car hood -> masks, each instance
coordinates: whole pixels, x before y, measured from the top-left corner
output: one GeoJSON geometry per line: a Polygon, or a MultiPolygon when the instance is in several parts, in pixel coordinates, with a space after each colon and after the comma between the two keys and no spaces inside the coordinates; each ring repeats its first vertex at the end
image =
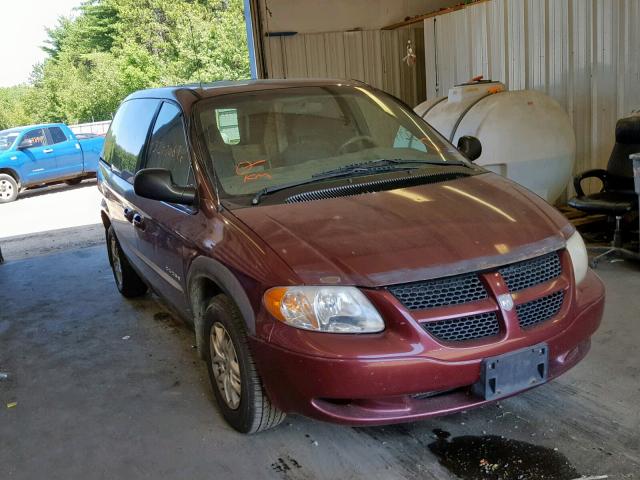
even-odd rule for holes
{"type": "Polygon", "coordinates": [[[305,284],[342,284],[374,287],[427,279],[490,268],[521,260],[562,248],[573,228],[560,213],[537,196],[520,186],[495,174],[487,173],[451,181],[345,197],[299,203],[270,205],[239,209],[232,212],[285,261],[305,284]]]}

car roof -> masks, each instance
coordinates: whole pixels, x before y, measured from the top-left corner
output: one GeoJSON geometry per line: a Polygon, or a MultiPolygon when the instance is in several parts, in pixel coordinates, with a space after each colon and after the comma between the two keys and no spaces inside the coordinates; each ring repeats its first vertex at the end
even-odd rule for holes
{"type": "Polygon", "coordinates": [[[221,81],[209,83],[199,83],[141,90],[130,94],[125,100],[145,98],[166,99],[178,100],[180,96],[186,92],[190,92],[199,99],[209,98],[221,95],[254,91],[287,88],[310,86],[367,86],[362,82],[355,80],[333,79],[262,79],[258,80],[221,81]]]}
{"type": "Polygon", "coordinates": [[[65,126],[61,123],[44,123],[42,124],[36,124],[24,126],[14,127],[3,131],[3,133],[18,133],[22,132],[26,130],[40,128],[46,128],[54,126],[65,126]]]}
{"type": "Polygon", "coordinates": [[[19,133],[23,131],[25,127],[15,127],[9,129],[1,130],[0,133],[4,134],[19,133]]]}

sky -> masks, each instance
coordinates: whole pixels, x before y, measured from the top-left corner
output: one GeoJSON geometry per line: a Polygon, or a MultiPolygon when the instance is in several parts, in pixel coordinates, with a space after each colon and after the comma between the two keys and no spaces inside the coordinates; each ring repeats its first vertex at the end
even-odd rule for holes
{"type": "Polygon", "coordinates": [[[40,48],[47,37],[45,28],[56,26],[58,17],[71,15],[73,8],[81,4],[83,0],[0,0],[2,15],[2,22],[0,28],[0,58],[2,62],[0,66],[0,87],[11,86],[27,82],[31,73],[33,65],[45,59],[46,55],[40,48]]]}

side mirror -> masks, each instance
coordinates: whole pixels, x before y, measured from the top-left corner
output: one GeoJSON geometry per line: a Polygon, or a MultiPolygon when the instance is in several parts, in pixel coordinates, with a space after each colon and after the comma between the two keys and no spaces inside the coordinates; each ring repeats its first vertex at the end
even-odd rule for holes
{"type": "Polygon", "coordinates": [[[25,139],[21,141],[17,148],[19,149],[17,150],[23,150],[31,148],[34,146],[33,140],[29,138],[30,139],[25,139]]]}
{"type": "Polygon", "coordinates": [[[481,143],[478,138],[471,136],[463,136],[459,138],[457,145],[458,150],[469,160],[473,162],[482,155],[482,147],[481,143]]]}
{"type": "Polygon", "coordinates": [[[179,187],[174,184],[169,170],[158,168],[149,168],[138,171],[134,178],[134,190],[136,194],[142,197],[165,202],[186,205],[194,205],[196,196],[196,189],[192,187],[179,187]]]}

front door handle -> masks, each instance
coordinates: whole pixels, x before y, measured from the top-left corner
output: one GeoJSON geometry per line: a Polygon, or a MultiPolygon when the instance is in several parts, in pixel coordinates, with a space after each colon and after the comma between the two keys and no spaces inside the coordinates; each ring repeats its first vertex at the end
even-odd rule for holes
{"type": "Polygon", "coordinates": [[[50,149],[45,149],[44,148],[43,153],[48,154],[53,152],[53,149],[52,149],[48,148],[50,149]]]}
{"type": "Polygon", "coordinates": [[[136,213],[133,216],[132,222],[134,226],[135,227],[141,229],[139,230],[144,230],[145,228],[145,223],[143,218],[140,214],[136,213]]]}
{"type": "Polygon", "coordinates": [[[124,217],[130,222],[132,222],[135,212],[132,209],[126,208],[124,208],[124,217]]]}

